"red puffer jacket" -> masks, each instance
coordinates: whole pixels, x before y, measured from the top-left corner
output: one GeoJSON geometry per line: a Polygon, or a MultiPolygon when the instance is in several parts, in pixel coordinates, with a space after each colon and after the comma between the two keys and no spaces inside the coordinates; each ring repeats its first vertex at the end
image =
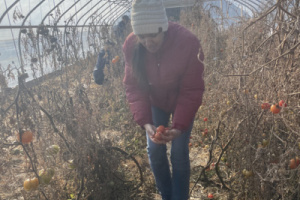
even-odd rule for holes
{"type": "Polygon", "coordinates": [[[158,53],[152,54],[147,51],[145,63],[148,81],[150,88],[148,92],[141,89],[137,86],[137,81],[133,75],[132,68],[132,63],[133,51],[137,41],[137,38],[132,32],[127,38],[123,46],[123,51],[125,59],[125,76],[123,81],[126,91],[126,95],[135,121],[142,127],[147,123],[153,124],[151,112],[151,105],[155,106],[165,111],[174,113],[172,127],[181,130],[186,130],[191,123],[201,103],[204,90],[203,72],[204,66],[197,58],[198,53],[201,52],[199,57],[203,62],[204,56],[199,41],[195,35],[183,27],[175,23],[169,22],[169,27],[161,48],[158,53]]]}

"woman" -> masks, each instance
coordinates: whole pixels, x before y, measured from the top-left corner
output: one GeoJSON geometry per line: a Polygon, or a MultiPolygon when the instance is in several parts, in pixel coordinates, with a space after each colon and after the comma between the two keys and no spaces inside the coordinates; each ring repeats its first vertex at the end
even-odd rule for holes
{"type": "Polygon", "coordinates": [[[135,121],[146,130],[147,140],[147,147],[150,164],[154,175],[157,187],[161,195],[164,200],[185,200],[189,198],[189,183],[190,171],[189,150],[188,145],[193,123],[194,117],[202,101],[202,97],[204,90],[204,82],[202,76],[204,67],[197,57],[202,61],[204,57],[197,37],[183,27],[167,20],[166,13],[161,0],[135,0],[132,5],[131,22],[133,31],[124,42],[123,49],[125,60],[125,76],[123,80],[129,105],[135,121]],[[158,140],[154,137],[156,130],[159,125],[170,126],[170,130],[166,131],[162,136],[162,140],[158,140]],[[172,174],[171,174],[166,152],[166,142],[172,142],[171,153],[172,174]],[[169,125],[170,116],[172,116],[172,123],[169,125]]]}

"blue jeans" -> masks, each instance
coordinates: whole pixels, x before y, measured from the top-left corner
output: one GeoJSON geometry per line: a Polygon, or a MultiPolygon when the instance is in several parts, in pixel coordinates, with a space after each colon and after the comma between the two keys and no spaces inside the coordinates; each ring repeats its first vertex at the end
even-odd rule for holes
{"type": "MultiPolygon", "coordinates": [[[[172,174],[171,176],[170,168],[166,152],[167,150],[166,145],[153,143],[149,138],[147,133],[147,148],[150,165],[152,169],[155,179],[157,187],[161,195],[163,200],[187,200],[189,197],[189,188],[190,170],[189,149],[188,145],[193,123],[192,123],[188,131],[186,131],[180,136],[176,138],[172,141],[171,152],[171,156],[170,156],[172,167],[172,174]]],[[[152,107],[152,116],[154,124],[157,128],[160,124],[161,125],[167,126],[168,124],[171,113],[167,113],[156,107],[152,107]]]]}

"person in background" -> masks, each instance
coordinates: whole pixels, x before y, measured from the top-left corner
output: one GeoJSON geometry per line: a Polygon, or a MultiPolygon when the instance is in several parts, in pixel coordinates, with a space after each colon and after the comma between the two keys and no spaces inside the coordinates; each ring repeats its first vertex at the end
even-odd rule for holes
{"type": "Polygon", "coordinates": [[[118,41],[118,42],[123,43],[123,42],[128,35],[131,31],[130,19],[127,15],[123,15],[125,16],[122,16],[122,20],[119,22],[115,28],[115,31],[114,32],[116,37],[118,41]]]}
{"type": "Polygon", "coordinates": [[[204,56],[198,38],[188,30],[182,26],[172,22],[168,22],[165,9],[161,0],[134,0],[132,5],[131,16],[131,21],[133,32],[126,39],[123,46],[123,51],[125,62],[125,73],[123,81],[126,93],[127,100],[134,119],[146,132],[147,142],[147,150],[151,168],[154,175],[157,187],[161,195],[163,200],[187,200],[189,197],[189,186],[190,170],[189,149],[188,145],[195,115],[202,102],[202,98],[204,91],[204,85],[203,74],[204,68],[203,64],[204,56]],[[164,132],[160,138],[155,136],[157,127],[162,125],[170,129],[164,132]],[[168,161],[166,143],[171,142],[171,154],[170,158],[172,167],[172,173],[168,161]]]}
{"type": "Polygon", "coordinates": [[[99,85],[102,85],[104,81],[104,68],[106,64],[110,64],[109,63],[112,58],[110,51],[110,50],[114,45],[114,43],[112,41],[108,40],[106,42],[105,40],[104,48],[99,52],[97,62],[93,72],[94,81],[99,85]]]}

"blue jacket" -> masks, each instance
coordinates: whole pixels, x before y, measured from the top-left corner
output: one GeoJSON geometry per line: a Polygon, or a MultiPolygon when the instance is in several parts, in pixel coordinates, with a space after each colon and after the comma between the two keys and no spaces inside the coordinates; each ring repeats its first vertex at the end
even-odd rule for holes
{"type": "Polygon", "coordinates": [[[93,72],[93,75],[95,83],[102,85],[104,80],[104,68],[107,63],[108,65],[111,56],[109,51],[104,51],[106,50],[102,49],[99,54],[98,57],[96,65],[93,72]],[[106,58],[105,56],[106,52],[108,56],[106,58]]]}

